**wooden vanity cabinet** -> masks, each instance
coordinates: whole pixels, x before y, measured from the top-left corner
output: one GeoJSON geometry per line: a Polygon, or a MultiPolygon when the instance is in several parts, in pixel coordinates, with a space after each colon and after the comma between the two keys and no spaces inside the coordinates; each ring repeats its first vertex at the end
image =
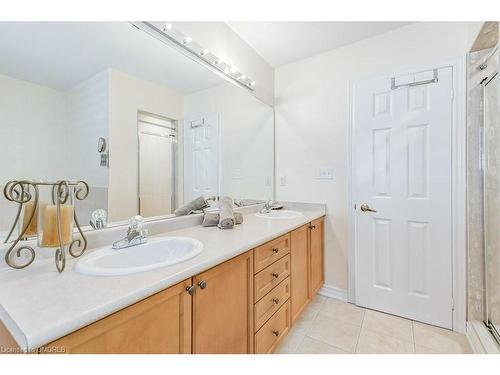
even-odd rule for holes
{"type": "Polygon", "coordinates": [[[235,353],[242,354],[253,353],[253,251],[249,251],[198,275],[193,279],[196,290],[193,296],[193,354],[210,353],[235,353]]]}
{"type": "Polygon", "coordinates": [[[186,292],[186,288],[191,285],[191,278],[184,281],[115,313],[53,342],[39,350],[40,353],[60,353],[60,347],[65,353],[84,354],[123,354],[136,353],[148,354],[152,353],[161,354],[174,354],[191,353],[191,296],[186,292]]]}
{"type": "Polygon", "coordinates": [[[310,223],[309,230],[310,246],[310,297],[313,298],[321,288],[324,283],[324,218],[320,218],[310,223]]]}
{"type": "Polygon", "coordinates": [[[311,299],[309,270],[310,268],[310,250],[309,246],[310,228],[309,229],[310,224],[307,224],[291,232],[291,245],[290,249],[291,261],[291,315],[292,323],[294,323],[309,303],[311,299]]]}
{"type": "MultiPolygon", "coordinates": [[[[62,347],[66,353],[196,353],[269,353],[274,351],[323,284],[324,280],[323,250],[324,240],[324,218],[320,218],[197,275],[55,341],[38,350],[41,354],[51,352],[51,346],[58,353],[62,347]]],[[[0,344],[12,343],[0,321],[0,344]]]]}

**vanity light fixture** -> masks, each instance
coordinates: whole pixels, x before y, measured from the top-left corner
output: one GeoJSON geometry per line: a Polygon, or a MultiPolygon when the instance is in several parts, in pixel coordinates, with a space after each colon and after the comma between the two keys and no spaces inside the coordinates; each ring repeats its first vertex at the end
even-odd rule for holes
{"type": "Polygon", "coordinates": [[[160,40],[177,48],[183,53],[200,62],[212,70],[226,77],[237,84],[254,92],[256,83],[241,72],[235,65],[227,63],[196,42],[191,37],[184,34],[180,31],[173,27],[172,23],[165,23],[147,22],[129,22],[139,29],[146,32],[160,40]]]}

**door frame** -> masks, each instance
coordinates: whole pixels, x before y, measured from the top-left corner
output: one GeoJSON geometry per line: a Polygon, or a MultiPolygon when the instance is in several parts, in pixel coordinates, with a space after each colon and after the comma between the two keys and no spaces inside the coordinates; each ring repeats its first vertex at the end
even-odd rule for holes
{"type": "Polygon", "coordinates": [[[452,67],[453,78],[452,149],[452,296],[454,304],[453,315],[453,330],[464,334],[466,330],[466,304],[467,300],[466,267],[467,260],[466,255],[467,231],[466,212],[466,152],[467,142],[466,133],[467,99],[466,95],[467,83],[467,55],[465,55],[441,63],[421,65],[395,72],[365,77],[361,79],[351,80],[349,84],[349,117],[348,140],[348,205],[347,209],[348,215],[348,301],[356,304],[356,282],[355,278],[356,260],[356,234],[354,208],[352,175],[353,167],[353,141],[354,117],[354,101],[356,93],[356,88],[359,83],[374,78],[388,78],[438,68],[452,67]]]}

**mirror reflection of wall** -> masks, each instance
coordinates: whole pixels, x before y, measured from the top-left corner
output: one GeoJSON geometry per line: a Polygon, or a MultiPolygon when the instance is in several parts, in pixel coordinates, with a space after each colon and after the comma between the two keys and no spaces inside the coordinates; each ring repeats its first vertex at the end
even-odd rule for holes
{"type": "MultiPolygon", "coordinates": [[[[273,198],[273,109],[256,99],[249,91],[236,86],[174,49],[126,22],[0,22],[0,148],[4,154],[0,167],[0,189],[11,179],[51,180],[66,179],[82,179],[89,183],[90,193],[86,200],[77,202],[77,211],[81,225],[87,225],[94,209],[107,210],[109,223],[127,220],[138,213],[146,217],[170,215],[177,207],[201,194],[207,197],[228,195],[234,198],[264,200],[273,198]],[[97,148],[105,140],[106,149],[97,148]]],[[[18,207],[0,196],[0,233],[8,230],[18,207]]]]}

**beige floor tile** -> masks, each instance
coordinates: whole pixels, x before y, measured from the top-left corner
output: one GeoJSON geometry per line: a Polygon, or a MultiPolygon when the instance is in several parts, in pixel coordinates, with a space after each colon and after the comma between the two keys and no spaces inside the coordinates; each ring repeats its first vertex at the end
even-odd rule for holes
{"type": "Polygon", "coordinates": [[[465,335],[441,328],[416,322],[413,322],[415,344],[427,348],[436,350],[442,353],[449,354],[471,353],[471,350],[465,335]]]}
{"type": "Polygon", "coordinates": [[[366,310],[365,313],[363,323],[363,329],[367,329],[373,331],[386,335],[401,339],[406,341],[413,342],[413,328],[412,321],[410,320],[395,316],[372,310],[366,310]]]}
{"type": "Polygon", "coordinates": [[[416,354],[444,354],[434,349],[427,348],[422,346],[417,345],[415,346],[416,354]]]}
{"type": "Polygon", "coordinates": [[[298,354],[350,354],[340,349],[322,342],[306,336],[297,349],[295,353],[298,354]]]}
{"type": "Polygon", "coordinates": [[[293,354],[296,350],[305,337],[305,330],[297,330],[293,327],[288,334],[279,345],[274,352],[276,354],[293,354]]]}
{"type": "Polygon", "coordinates": [[[328,298],[323,304],[320,311],[336,319],[344,321],[348,323],[356,325],[361,326],[363,319],[365,309],[349,303],[334,299],[328,298]]]}
{"type": "Polygon", "coordinates": [[[414,346],[413,342],[409,342],[404,340],[362,328],[355,353],[366,354],[414,354],[414,346]]]}
{"type": "Polygon", "coordinates": [[[359,334],[360,327],[332,317],[322,312],[320,312],[312,324],[308,331],[307,336],[346,351],[350,353],[354,352],[359,334]]]}
{"type": "Polygon", "coordinates": [[[319,310],[322,306],[323,304],[328,298],[325,297],[320,295],[316,295],[311,302],[308,307],[308,309],[319,310]]]}
{"type": "Polygon", "coordinates": [[[300,316],[294,324],[293,328],[291,329],[296,330],[307,330],[310,326],[318,314],[319,312],[318,310],[307,307],[300,316]]]}

